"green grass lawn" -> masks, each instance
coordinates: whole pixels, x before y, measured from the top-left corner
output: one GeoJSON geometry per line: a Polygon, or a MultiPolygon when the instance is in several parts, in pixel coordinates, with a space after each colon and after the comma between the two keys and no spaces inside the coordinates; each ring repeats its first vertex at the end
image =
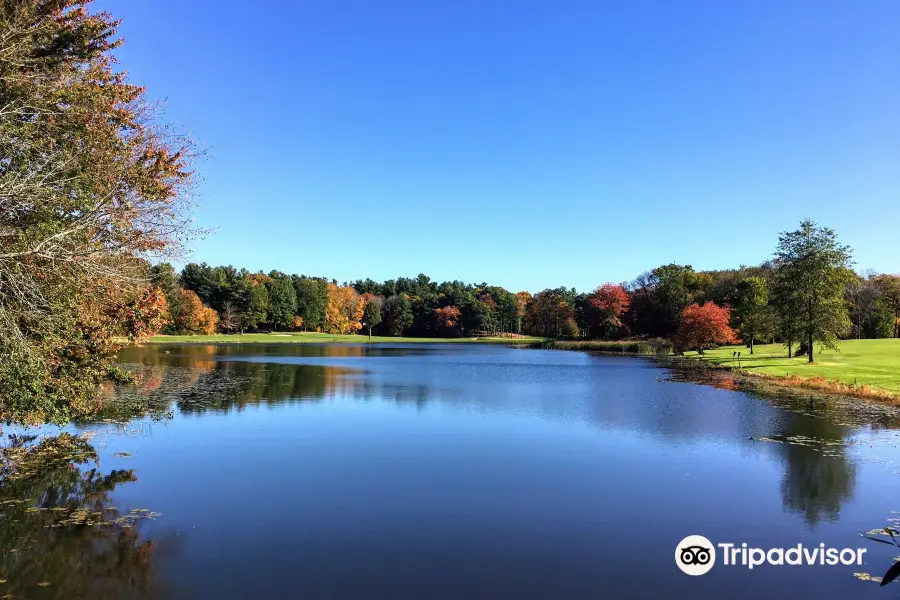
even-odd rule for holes
{"type": "MultiPolygon", "coordinates": [[[[740,367],[745,370],[771,376],[782,376],[819,377],[848,384],[864,385],[900,393],[900,339],[878,339],[874,340],[849,340],[840,342],[837,351],[829,350],[820,351],[818,345],[814,354],[815,362],[809,365],[807,356],[787,359],[787,349],[780,344],[756,345],[753,356],[749,355],[749,349],[744,346],[732,346],[706,351],[702,358],[712,363],[737,367],[737,362],[732,359],[733,351],[741,351],[740,367]]],[[[696,356],[696,352],[685,354],[696,356]]]]}
{"type": "MultiPolygon", "coordinates": [[[[286,333],[234,334],[200,335],[158,335],[150,339],[148,343],[185,343],[208,344],[233,343],[286,343],[290,344],[309,343],[369,343],[368,335],[347,335],[304,332],[288,332],[286,333]]],[[[469,343],[473,342],[482,343],[531,343],[543,340],[536,337],[508,338],[492,337],[468,338],[428,338],[372,336],[371,343],[469,343]]]]}

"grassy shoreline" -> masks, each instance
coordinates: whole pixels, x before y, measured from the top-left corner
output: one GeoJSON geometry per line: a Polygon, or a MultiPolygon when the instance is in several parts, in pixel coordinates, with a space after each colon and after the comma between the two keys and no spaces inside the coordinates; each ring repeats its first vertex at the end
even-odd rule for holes
{"type": "Polygon", "coordinates": [[[856,397],[900,404],[900,339],[880,339],[876,340],[848,340],[840,342],[838,350],[816,350],[815,362],[810,365],[806,357],[787,358],[785,348],[780,344],[757,345],[753,356],[745,346],[730,346],[707,351],[701,356],[696,353],[686,353],[686,358],[712,368],[733,371],[744,377],[766,385],[787,388],[801,388],[825,394],[856,397]],[[737,359],[734,352],[741,352],[741,358],[737,359]]]}
{"type": "Polygon", "coordinates": [[[638,356],[658,356],[672,354],[673,347],[670,342],[660,339],[653,339],[649,340],[615,341],[591,340],[544,340],[528,344],[532,348],[593,352],[597,353],[638,356]]]}
{"type": "Polygon", "coordinates": [[[290,344],[335,343],[371,344],[386,343],[478,343],[501,344],[531,344],[542,341],[542,338],[530,337],[508,338],[504,337],[448,338],[426,338],[379,336],[353,335],[330,334],[306,332],[287,332],[283,333],[241,334],[189,335],[157,335],[148,340],[147,344],[290,344]]]}

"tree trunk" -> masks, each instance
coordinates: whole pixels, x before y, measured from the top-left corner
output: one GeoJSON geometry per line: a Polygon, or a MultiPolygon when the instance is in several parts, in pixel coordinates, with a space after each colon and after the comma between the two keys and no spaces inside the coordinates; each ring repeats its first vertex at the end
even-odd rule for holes
{"type": "Polygon", "coordinates": [[[372,331],[372,327],[369,327],[369,334],[368,339],[369,337],[369,342],[371,342],[372,331]]]}
{"type": "Polygon", "coordinates": [[[749,346],[750,351],[750,355],[753,355],[754,353],[754,338],[751,334],[750,339],[750,348],[749,346]]]}
{"type": "Polygon", "coordinates": [[[813,338],[813,334],[810,330],[808,337],[809,348],[808,351],[808,363],[814,363],[813,338]]]}
{"type": "Polygon", "coordinates": [[[788,345],[788,357],[789,359],[792,358],[792,342],[789,342],[788,345]]]}

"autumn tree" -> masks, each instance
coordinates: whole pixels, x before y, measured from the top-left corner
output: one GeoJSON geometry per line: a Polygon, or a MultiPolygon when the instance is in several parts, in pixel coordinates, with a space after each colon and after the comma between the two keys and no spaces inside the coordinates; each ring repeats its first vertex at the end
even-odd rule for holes
{"type": "Polygon", "coordinates": [[[385,299],[382,311],[384,326],[391,335],[400,336],[413,324],[413,318],[412,307],[407,294],[400,294],[398,295],[393,295],[385,299]]]}
{"type": "Polygon", "coordinates": [[[365,308],[365,303],[352,286],[338,286],[330,282],[327,287],[328,295],[328,302],[326,310],[326,329],[327,333],[344,334],[357,333],[362,327],[361,321],[365,308]]]}
{"type": "Polygon", "coordinates": [[[436,330],[443,333],[451,335],[457,335],[461,316],[461,312],[459,308],[452,305],[434,309],[434,317],[436,330]]]}
{"type": "MultiPolygon", "coordinates": [[[[526,323],[528,332],[537,335],[549,337],[563,335],[566,324],[570,319],[574,324],[574,313],[573,306],[567,299],[566,289],[561,288],[544,290],[534,295],[527,308],[526,323]]],[[[565,333],[571,333],[571,327],[566,327],[569,331],[565,333]]]]}
{"type": "Polygon", "coordinates": [[[710,301],[702,305],[695,303],[683,309],[675,339],[679,347],[683,349],[693,349],[701,352],[714,346],[737,343],[738,339],[731,325],[731,314],[729,308],[721,307],[710,301]]]}
{"type": "Polygon", "coordinates": [[[516,333],[521,334],[525,317],[527,313],[527,309],[532,300],[532,294],[527,291],[520,291],[515,294],[514,299],[515,303],[516,325],[516,333]]]}
{"type": "Polygon", "coordinates": [[[122,326],[129,338],[138,343],[143,342],[160,332],[169,319],[168,303],[164,291],[158,286],[148,286],[138,295],[127,301],[122,312],[123,320],[122,326]]]}
{"type": "Polygon", "coordinates": [[[116,71],[113,51],[123,43],[116,37],[119,23],[106,13],[91,13],[89,0],[16,0],[0,4],[0,278],[0,418],[12,421],[59,421],[97,409],[96,386],[108,376],[116,352],[133,332],[145,331],[126,314],[146,293],[149,257],[175,253],[191,231],[189,208],[193,153],[190,141],[164,127],[144,97],[144,90],[116,71]]]}
{"type": "Polygon", "coordinates": [[[177,294],[179,309],[175,326],[178,331],[184,333],[209,335],[215,333],[218,323],[218,316],[215,310],[204,305],[196,293],[190,290],[180,289],[177,294]]]}
{"type": "Polygon", "coordinates": [[[784,298],[796,305],[797,328],[808,347],[808,361],[814,362],[814,341],[827,348],[836,348],[837,338],[847,332],[850,326],[850,321],[844,295],[846,285],[854,276],[850,269],[851,252],[849,247],[840,244],[834,231],[828,228],[817,226],[812,220],[804,220],[797,231],[781,233],[776,255],[778,285],[784,290],[784,298]]]}
{"type": "Polygon", "coordinates": [[[740,321],[740,333],[749,346],[750,355],[754,354],[754,342],[761,337],[767,337],[773,333],[774,323],[772,314],[769,304],[769,291],[768,282],[760,277],[748,277],[739,284],[736,293],[736,304],[735,311],[740,321]]]}
{"type": "Polygon", "coordinates": [[[599,287],[587,297],[585,310],[588,327],[592,329],[594,335],[605,337],[615,336],[623,326],[622,318],[630,306],[630,296],[624,286],[608,283],[599,287]]]}

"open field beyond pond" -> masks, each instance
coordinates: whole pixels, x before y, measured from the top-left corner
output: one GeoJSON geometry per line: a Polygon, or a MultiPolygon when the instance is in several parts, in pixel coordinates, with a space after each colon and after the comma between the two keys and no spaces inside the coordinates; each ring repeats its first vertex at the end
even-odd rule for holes
{"type": "MultiPolygon", "coordinates": [[[[871,340],[849,340],[840,342],[837,351],[816,349],[815,362],[810,364],[805,356],[788,359],[786,348],[780,344],[756,345],[752,357],[745,346],[729,346],[707,351],[700,358],[714,364],[742,369],[749,372],[772,377],[791,377],[818,378],[858,386],[867,386],[900,394],[900,339],[875,339],[871,340]],[[740,363],[732,357],[735,351],[741,351],[740,363]]],[[[696,353],[685,354],[696,357],[696,353]]]]}
{"type": "Polygon", "coordinates": [[[288,332],[286,333],[239,334],[196,335],[158,335],[150,339],[148,343],[185,343],[208,344],[239,343],[366,343],[495,343],[511,344],[540,342],[543,338],[526,336],[516,338],[496,337],[431,338],[376,336],[331,334],[307,332],[288,332]]]}

